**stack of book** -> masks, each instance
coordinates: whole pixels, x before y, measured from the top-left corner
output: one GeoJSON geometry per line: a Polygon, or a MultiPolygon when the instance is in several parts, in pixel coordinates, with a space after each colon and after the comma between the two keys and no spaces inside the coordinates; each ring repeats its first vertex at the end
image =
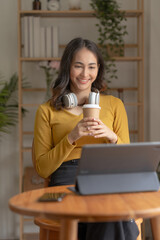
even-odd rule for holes
{"type": "Polygon", "coordinates": [[[54,57],[57,58],[59,54],[59,49],[58,32],[58,28],[57,26],[53,26],[41,27],[40,24],[40,17],[26,16],[24,18],[24,57],[35,58],[42,58],[47,57],[45,58],[50,58],[54,57]]]}

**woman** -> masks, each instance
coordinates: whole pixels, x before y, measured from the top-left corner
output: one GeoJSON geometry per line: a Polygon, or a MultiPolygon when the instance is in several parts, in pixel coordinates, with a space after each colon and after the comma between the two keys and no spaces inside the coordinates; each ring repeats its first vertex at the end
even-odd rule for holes
{"type": "MultiPolygon", "coordinates": [[[[52,99],[45,103],[39,106],[36,115],[35,122],[34,137],[36,161],[36,166],[38,174],[44,178],[50,177],[50,186],[64,185],[69,184],[74,184],[78,162],[81,154],[81,149],[84,144],[109,143],[116,144],[125,143],[129,143],[128,121],[124,106],[120,99],[110,96],[100,94],[100,103],[101,110],[99,119],[89,118],[83,119],[82,106],[89,101],[90,95],[94,95],[93,92],[102,91],[106,85],[103,80],[104,74],[104,61],[96,44],[91,41],[80,38],[75,38],[67,46],[62,57],[58,77],[52,90],[52,99]]],[[[102,240],[106,239],[113,240],[136,240],[138,233],[138,229],[134,221],[127,222],[105,223],[97,223],[79,224],[79,239],[88,240],[102,240]]]]}

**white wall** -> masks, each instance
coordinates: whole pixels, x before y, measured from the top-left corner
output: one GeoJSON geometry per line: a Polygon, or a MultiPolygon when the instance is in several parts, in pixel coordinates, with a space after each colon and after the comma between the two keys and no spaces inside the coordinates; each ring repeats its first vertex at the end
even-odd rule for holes
{"type": "MultiPolygon", "coordinates": [[[[10,135],[4,135],[0,137],[0,216],[1,214],[0,223],[0,239],[15,236],[15,225],[17,221],[17,216],[11,212],[8,208],[8,199],[12,196],[18,192],[18,132],[16,126],[10,135]]],[[[11,75],[15,72],[17,72],[17,1],[15,0],[9,1],[11,0],[2,0],[0,3],[0,64],[0,70],[1,74],[8,80],[11,75]]]]}
{"type": "Polygon", "coordinates": [[[150,71],[149,76],[150,80],[149,85],[150,99],[150,103],[149,108],[150,106],[149,125],[149,130],[150,140],[155,141],[160,141],[160,28],[158,22],[159,22],[158,11],[160,8],[160,1],[158,0],[154,0],[156,1],[151,1],[150,6],[150,50],[149,67],[150,71]]]}
{"type": "MultiPolygon", "coordinates": [[[[145,0],[145,140],[159,140],[160,138],[159,124],[160,120],[160,113],[159,109],[160,97],[159,91],[160,87],[160,83],[159,79],[160,73],[160,51],[159,44],[160,40],[159,19],[159,14],[158,9],[160,9],[160,4],[159,0],[152,1],[148,0],[145,0]]],[[[8,208],[8,200],[10,197],[18,192],[18,127],[15,127],[10,135],[3,135],[0,141],[0,212],[1,216],[0,221],[0,239],[9,238],[17,236],[17,228],[18,216],[10,211],[8,208]]],[[[7,79],[15,72],[17,72],[17,0],[1,0],[0,13],[0,71],[7,79]]],[[[63,38],[61,43],[66,43],[71,37],[65,32],[61,33],[63,38]]],[[[126,1],[128,9],[134,7],[128,4],[133,4],[133,1],[126,1]]],[[[86,0],[82,0],[84,8],[89,6],[86,0]]],[[[61,0],[61,6],[64,1],[64,7],[67,7],[67,0],[61,0]]],[[[90,37],[96,39],[96,35],[92,34],[95,36],[90,35],[90,37]]],[[[29,0],[27,1],[27,5],[33,2],[29,0]]],[[[122,0],[122,7],[126,6],[122,0]]],[[[86,24],[85,24],[80,27],[84,28],[86,24]]],[[[45,0],[42,0],[43,4],[45,4],[45,0]]],[[[86,31],[86,37],[87,35],[87,29],[86,31]]]]}

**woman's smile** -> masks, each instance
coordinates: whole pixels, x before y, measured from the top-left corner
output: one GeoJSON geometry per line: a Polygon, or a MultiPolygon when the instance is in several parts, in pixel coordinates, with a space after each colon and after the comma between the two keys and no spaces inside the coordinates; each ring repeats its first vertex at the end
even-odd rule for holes
{"type": "Polygon", "coordinates": [[[88,83],[89,80],[90,82],[90,79],[83,79],[77,78],[77,79],[80,83],[84,84],[88,83]]]}

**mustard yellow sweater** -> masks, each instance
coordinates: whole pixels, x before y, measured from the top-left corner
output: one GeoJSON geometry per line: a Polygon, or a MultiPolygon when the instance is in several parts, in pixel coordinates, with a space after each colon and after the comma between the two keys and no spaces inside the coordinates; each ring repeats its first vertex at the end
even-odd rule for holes
{"type": "MultiPolygon", "coordinates": [[[[74,145],[70,144],[68,140],[68,135],[70,132],[82,118],[83,116],[82,114],[78,116],[73,114],[65,109],[60,110],[56,110],[52,107],[51,107],[49,102],[39,105],[35,119],[34,136],[35,152],[37,173],[44,178],[46,178],[50,175],[65,161],[76,159],[80,158],[82,145],[86,144],[109,143],[109,142],[106,138],[102,138],[96,139],[91,136],[83,137],[77,141],[74,145]]],[[[118,137],[118,144],[125,143],[129,143],[129,139],[128,122],[126,112],[123,104],[121,100],[112,96],[106,95],[101,95],[100,98],[100,120],[116,133],[118,137]]]]}

